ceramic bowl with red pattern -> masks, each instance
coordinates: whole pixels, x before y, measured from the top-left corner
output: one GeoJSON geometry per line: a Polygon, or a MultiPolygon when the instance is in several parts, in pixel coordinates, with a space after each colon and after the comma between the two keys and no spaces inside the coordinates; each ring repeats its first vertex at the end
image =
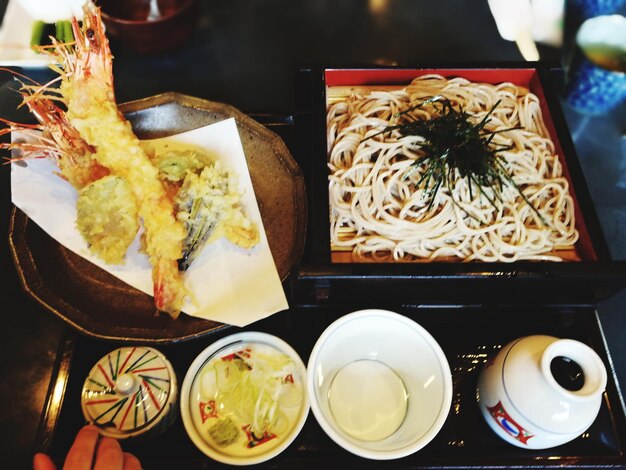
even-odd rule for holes
{"type": "Polygon", "coordinates": [[[206,455],[216,461],[232,465],[249,465],[261,463],[275,457],[289,447],[301,430],[308,416],[309,404],[306,389],[306,368],[298,354],[290,345],[276,336],[259,332],[241,332],[221,339],[207,347],[193,362],[189,368],[181,387],[180,411],[185,429],[193,443],[206,455]]]}

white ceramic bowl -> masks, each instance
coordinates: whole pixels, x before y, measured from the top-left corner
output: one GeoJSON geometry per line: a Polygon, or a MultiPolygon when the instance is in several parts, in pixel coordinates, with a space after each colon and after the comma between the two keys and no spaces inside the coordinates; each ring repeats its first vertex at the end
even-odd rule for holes
{"type": "MultiPolygon", "coordinates": [[[[185,429],[194,444],[209,457],[217,461],[232,465],[250,465],[264,462],[278,455],[290,445],[302,429],[308,415],[309,405],[306,388],[306,368],[296,351],[283,340],[275,336],[259,332],[241,332],[221,339],[207,347],[193,362],[187,372],[181,387],[180,399],[181,415],[185,429]],[[220,406],[220,400],[216,398],[217,384],[211,365],[218,361],[232,361],[235,355],[241,355],[252,360],[241,361],[237,369],[246,373],[256,367],[260,370],[255,364],[268,364],[262,358],[263,354],[280,354],[288,356],[292,362],[292,373],[284,377],[276,375],[282,382],[279,403],[276,413],[280,415],[280,424],[271,428],[272,432],[256,438],[250,435],[246,426],[249,424],[220,406]],[[218,444],[208,431],[221,419],[229,417],[233,418],[231,430],[236,429],[238,433],[233,442],[218,444]],[[245,368],[244,364],[252,364],[252,369],[245,368]]],[[[240,390],[250,391],[251,387],[249,381],[240,390]]]]}
{"type": "Polygon", "coordinates": [[[439,432],[448,416],[452,399],[452,379],[448,362],[440,346],[426,330],[411,319],[391,311],[371,309],[353,312],[338,319],[325,330],[314,346],[308,364],[308,391],[314,416],[327,435],[346,450],[361,457],[379,460],[396,459],[412,454],[427,445],[439,432]]]}

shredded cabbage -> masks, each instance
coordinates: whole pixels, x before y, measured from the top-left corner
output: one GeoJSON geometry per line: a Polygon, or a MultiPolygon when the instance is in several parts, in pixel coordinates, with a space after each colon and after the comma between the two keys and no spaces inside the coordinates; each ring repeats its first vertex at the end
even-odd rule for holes
{"type": "Polygon", "coordinates": [[[281,409],[300,406],[302,399],[302,391],[299,384],[295,383],[296,366],[290,357],[274,349],[255,346],[251,348],[240,350],[233,354],[214,359],[207,366],[202,381],[203,392],[212,395],[219,415],[233,415],[243,425],[250,425],[249,430],[255,438],[261,438],[269,433],[277,434],[287,431],[288,421],[281,409]]]}

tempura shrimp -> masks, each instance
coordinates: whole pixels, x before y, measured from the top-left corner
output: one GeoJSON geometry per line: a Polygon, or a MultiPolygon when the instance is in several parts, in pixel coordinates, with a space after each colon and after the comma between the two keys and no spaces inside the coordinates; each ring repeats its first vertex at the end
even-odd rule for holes
{"type": "Polygon", "coordinates": [[[128,122],[117,108],[113,89],[112,57],[101,19],[100,10],[93,6],[86,6],[82,27],[75,18],[72,25],[76,44],[72,47],[58,47],[51,50],[61,78],[59,90],[61,98],[67,108],[66,116],[85,141],[95,149],[94,156],[97,162],[109,169],[111,173],[125,179],[133,190],[144,229],[143,245],[153,268],[154,294],[156,307],[177,318],[187,294],[177,260],[182,256],[182,242],[186,234],[182,224],[176,220],[174,207],[158,177],[158,171],[149,160],[128,122]]]}
{"type": "Polygon", "coordinates": [[[158,171],[151,163],[133,132],[130,124],[118,110],[113,89],[112,57],[104,30],[99,8],[87,2],[81,26],[76,18],[72,22],[74,43],[61,43],[53,39],[50,46],[41,47],[40,51],[52,56],[50,68],[60,75],[47,85],[25,84],[21,90],[23,101],[39,121],[39,125],[22,125],[4,120],[11,127],[0,132],[20,131],[32,134],[36,131],[43,131],[38,143],[22,143],[5,144],[3,148],[18,149],[27,154],[19,158],[46,157],[53,159],[60,169],[60,174],[79,190],[109,174],[124,179],[131,188],[144,229],[142,247],[151,261],[155,304],[157,309],[168,313],[175,318],[179,315],[184,299],[187,295],[182,276],[178,269],[178,260],[182,255],[182,242],[186,235],[183,224],[176,220],[173,202],[158,177],[158,171]]]}

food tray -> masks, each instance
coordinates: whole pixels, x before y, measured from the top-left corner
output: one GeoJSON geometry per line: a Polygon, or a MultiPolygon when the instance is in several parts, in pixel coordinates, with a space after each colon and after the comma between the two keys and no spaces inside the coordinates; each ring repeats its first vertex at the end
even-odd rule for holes
{"type": "MultiPolygon", "coordinates": [[[[453,377],[453,401],[447,421],[435,439],[420,451],[404,458],[391,461],[367,460],[350,454],[327,437],[311,412],[302,431],[286,451],[258,468],[317,468],[330,464],[344,468],[446,469],[450,468],[485,469],[509,467],[526,468],[626,468],[625,444],[626,420],[595,308],[511,308],[419,309],[389,304],[388,309],[404,314],[426,328],[440,344],[449,362],[453,377]],[[590,345],[600,356],[608,369],[608,383],[599,415],[588,431],[574,441],[555,448],[543,450],[526,450],[510,445],[497,437],[483,420],[476,403],[475,388],[479,371],[484,362],[510,340],[529,334],[545,334],[576,339],[590,345]]],[[[60,348],[37,441],[37,450],[47,451],[59,463],[68,450],[76,432],[85,423],[80,406],[80,392],[89,370],[101,357],[118,347],[119,343],[100,341],[69,330],[60,348]]],[[[146,469],[195,468],[223,468],[199,452],[188,437],[179,416],[166,432],[150,440],[122,441],[124,449],[137,455],[146,469]]],[[[244,329],[274,334],[292,345],[306,363],[315,341],[329,324],[352,308],[298,308],[279,313],[244,329]]],[[[156,345],[158,349],[171,361],[178,379],[182,381],[192,360],[208,345],[231,331],[178,344],[156,345]]]]}
{"type": "Polygon", "coordinates": [[[545,64],[518,63],[465,66],[371,67],[315,67],[301,70],[298,77],[296,127],[303,149],[300,164],[305,175],[309,197],[309,223],[305,253],[293,283],[294,295],[299,305],[313,305],[322,302],[348,302],[358,296],[373,302],[383,294],[418,304],[474,304],[483,302],[487,291],[491,301],[497,303],[522,301],[535,304],[556,303],[585,303],[597,298],[599,289],[615,289],[610,283],[623,284],[626,265],[611,259],[560,106],[553,82],[553,71],[545,64]],[[449,77],[462,77],[474,82],[500,83],[508,81],[528,88],[539,97],[545,122],[553,141],[575,202],[577,226],[580,236],[575,248],[579,260],[567,262],[536,261],[496,262],[451,262],[447,260],[436,260],[431,262],[371,263],[338,261],[337,253],[331,250],[329,216],[326,121],[327,99],[332,99],[335,88],[390,88],[404,86],[414,77],[434,73],[449,77]]]}
{"type": "MultiPolygon", "coordinates": [[[[475,387],[479,369],[488,356],[512,339],[529,334],[548,334],[581,340],[596,350],[607,366],[610,362],[594,305],[526,307],[522,306],[490,306],[486,301],[462,308],[430,308],[388,300],[371,303],[356,296],[349,306],[331,306],[297,307],[274,315],[239,331],[262,331],[278,336],[293,346],[306,364],[313,346],[325,328],[342,315],[361,308],[381,307],[402,313],[425,327],[441,345],[449,361],[453,376],[453,403],[447,421],[435,440],[416,454],[394,461],[371,461],[354,456],[338,446],[324,433],[311,412],[302,431],[285,452],[258,468],[318,468],[331,463],[348,468],[403,468],[407,469],[434,468],[501,468],[506,466],[522,468],[626,468],[626,421],[613,369],[608,367],[608,382],[599,416],[587,433],[574,441],[557,448],[539,451],[527,451],[510,445],[496,437],[480,415],[475,398],[475,387]]],[[[80,394],[84,380],[93,364],[107,353],[128,342],[102,341],[68,328],[59,349],[36,442],[37,449],[49,452],[59,463],[69,448],[76,432],[85,422],[80,406],[80,394]]],[[[168,431],[150,441],[123,442],[124,449],[138,455],[145,469],[196,468],[221,468],[225,466],[211,460],[192,445],[179,416],[168,431]]],[[[177,378],[181,382],[194,358],[211,343],[236,331],[228,328],[188,341],[155,346],[172,362],[177,378]]],[[[278,133],[296,156],[298,145],[291,119],[256,115],[255,119],[278,133]]]]}

